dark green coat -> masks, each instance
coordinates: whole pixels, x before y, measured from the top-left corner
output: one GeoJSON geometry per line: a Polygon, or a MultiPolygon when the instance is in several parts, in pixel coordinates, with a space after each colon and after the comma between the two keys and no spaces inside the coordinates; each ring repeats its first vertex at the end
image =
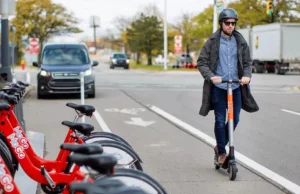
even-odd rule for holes
{"type": "MultiPolygon", "coordinates": [[[[220,36],[221,31],[217,30],[206,42],[203,47],[197,61],[198,70],[199,70],[204,79],[203,91],[202,100],[202,104],[199,113],[200,115],[205,116],[209,113],[210,110],[214,110],[211,104],[211,88],[213,84],[210,80],[216,70],[218,58],[219,58],[219,54],[220,36]]],[[[233,34],[235,37],[237,42],[238,58],[238,73],[240,80],[243,76],[251,78],[252,70],[252,60],[251,60],[249,48],[246,41],[240,33],[234,30],[233,34]]],[[[249,85],[241,86],[242,98],[242,109],[248,112],[255,112],[259,110],[259,108],[255,100],[251,94],[249,85]]]]}

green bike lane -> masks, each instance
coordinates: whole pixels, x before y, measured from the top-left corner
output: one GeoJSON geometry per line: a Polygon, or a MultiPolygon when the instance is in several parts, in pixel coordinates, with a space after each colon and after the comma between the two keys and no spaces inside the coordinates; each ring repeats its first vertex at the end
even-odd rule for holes
{"type": "MultiPolygon", "coordinates": [[[[283,192],[265,180],[246,169],[238,165],[239,170],[236,181],[230,181],[225,170],[215,170],[213,164],[213,151],[211,147],[180,129],[136,102],[119,90],[112,90],[108,89],[97,93],[96,99],[86,99],[85,103],[95,106],[97,110],[96,116],[92,118],[86,118],[86,121],[94,125],[96,130],[101,130],[100,125],[105,130],[119,135],[129,142],[139,155],[143,161],[142,165],[145,172],[161,183],[168,193],[176,194],[215,193],[213,194],[222,193],[270,193],[275,194],[283,192]]],[[[57,153],[67,131],[67,127],[60,125],[63,120],[71,120],[75,117],[75,112],[64,105],[68,102],[80,103],[80,99],[73,98],[67,99],[56,99],[36,100],[36,91],[32,91],[25,103],[24,108],[26,125],[29,130],[45,133],[45,157],[48,159],[55,159],[57,153]]]]}

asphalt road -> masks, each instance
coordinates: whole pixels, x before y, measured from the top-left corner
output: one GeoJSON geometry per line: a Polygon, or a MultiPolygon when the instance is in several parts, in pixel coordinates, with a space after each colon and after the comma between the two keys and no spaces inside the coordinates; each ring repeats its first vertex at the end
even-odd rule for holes
{"type": "MultiPolygon", "coordinates": [[[[95,68],[97,80],[97,94],[95,99],[87,99],[85,103],[94,105],[109,127],[113,132],[122,136],[131,143],[144,160],[145,171],[149,173],[162,182],[165,187],[173,193],[196,193],[200,189],[207,193],[224,193],[224,189],[229,192],[236,193],[256,193],[266,189],[270,193],[280,193],[276,189],[257,176],[240,166],[238,184],[227,182],[228,178],[215,172],[212,165],[212,148],[179,129],[155,114],[144,109],[144,105],[153,105],[160,108],[214,138],[213,129],[213,116],[212,111],[206,118],[198,115],[202,94],[202,79],[199,73],[155,73],[118,69],[110,70],[107,65],[100,65],[95,68]],[[128,124],[136,118],[141,118],[145,121],[154,122],[145,127],[128,124]],[[132,108],[140,108],[139,112],[134,112],[132,108]],[[180,191],[175,191],[178,187],[180,191]]],[[[236,150],[255,161],[293,182],[300,185],[300,155],[298,150],[299,144],[300,105],[299,101],[300,93],[298,88],[300,81],[300,75],[289,75],[283,76],[262,74],[264,75],[254,74],[251,84],[253,94],[260,107],[260,111],[251,115],[243,111],[241,115],[241,121],[235,133],[235,142],[236,150]]],[[[73,120],[74,112],[65,106],[66,102],[80,102],[79,98],[54,98],[43,100],[36,100],[36,91],[33,91],[24,105],[26,124],[30,130],[43,132],[46,136],[46,157],[54,159],[58,150],[57,142],[62,142],[65,128],[60,124],[62,120],[73,120]]],[[[36,83],[36,72],[31,71],[31,83],[36,83]]],[[[99,126],[95,119],[88,119],[94,126],[99,126]]]]}

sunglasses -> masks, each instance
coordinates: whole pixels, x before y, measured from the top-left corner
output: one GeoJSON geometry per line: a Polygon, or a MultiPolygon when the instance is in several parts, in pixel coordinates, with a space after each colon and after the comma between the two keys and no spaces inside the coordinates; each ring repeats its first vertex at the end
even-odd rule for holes
{"type": "Polygon", "coordinates": [[[231,24],[233,26],[237,25],[236,24],[236,22],[232,22],[224,21],[224,23],[227,27],[228,26],[231,24]]]}

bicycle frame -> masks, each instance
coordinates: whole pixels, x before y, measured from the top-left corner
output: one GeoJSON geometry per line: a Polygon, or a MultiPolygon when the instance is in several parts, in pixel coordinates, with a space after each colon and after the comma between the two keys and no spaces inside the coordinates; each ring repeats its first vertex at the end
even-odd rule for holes
{"type": "Polygon", "coordinates": [[[2,157],[0,155],[0,185],[3,191],[7,194],[21,194],[21,193],[18,188],[8,169],[2,157]]]}
{"type": "MultiPolygon", "coordinates": [[[[55,170],[55,171],[59,172],[63,171],[66,167],[68,163],[67,162],[67,157],[69,156],[70,152],[71,151],[59,149],[60,150],[56,159],[57,160],[47,160],[40,157],[35,153],[30,143],[27,138],[26,134],[24,132],[13,111],[14,106],[12,104],[11,107],[7,114],[9,121],[13,128],[15,133],[23,148],[27,153],[29,155],[30,159],[34,165],[35,166],[37,167],[44,166],[47,171],[55,170]]],[[[82,137],[76,137],[76,133],[69,129],[64,141],[64,143],[77,143],[82,144],[86,143],[80,138],[82,137]]],[[[80,167],[75,167],[77,168],[73,170],[79,170],[80,167]]]]}
{"type": "MultiPolygon", "coordinates": [[[[8,114],[12,110],[8,111],[3,110],[0,114],[0,124],[2,128],[2,132],[6,139],[11,150],[18,161],[27,175],[32,179],[41,184],[49,184],[46,177],[41,173],[42,171],[41,169],[46,167],[43,165],[35,166],[31,160],[29,155],[24,147],[24,145],[28,149],[30,146],[29,142],[27,141],[25,137],[21,136],[23,134],[21,128],[17,124],[14,128],[10,121],[10,118],[8,118],[8,114]]],[[[73,170],[70,174],[66,174],[60,171],[54,171],[55,168],[48,171],[46,168],[48,174],[53,181],[55,185],[60,184],[68,184],[75,180],[84,180],[86,174],[77,170],[73,170]]]]}

